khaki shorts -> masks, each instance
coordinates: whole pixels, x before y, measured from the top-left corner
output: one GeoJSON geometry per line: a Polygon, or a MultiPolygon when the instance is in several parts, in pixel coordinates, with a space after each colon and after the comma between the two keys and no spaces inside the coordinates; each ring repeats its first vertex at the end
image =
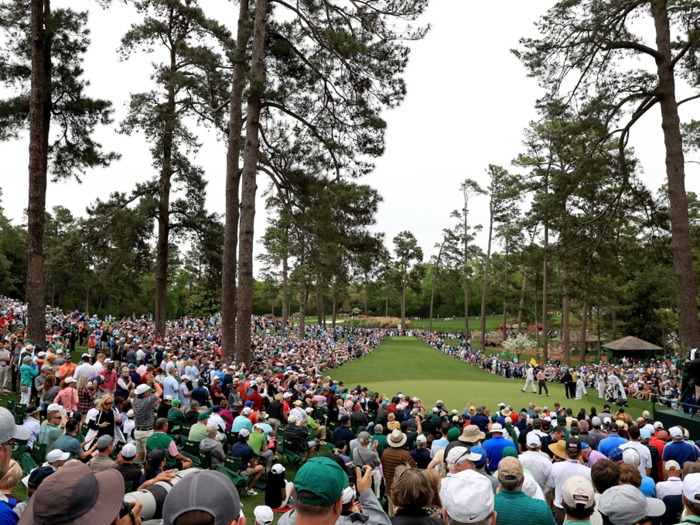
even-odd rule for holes
{"type": "Polygon", "coordinates": [[[134,436],[136,447],[137,453],[146,453],[146,444],[148,439],[154,432],[154,430],[142,431],[134,430],[134,436]]]}
{"type": "Polygon", "coordinates": [[[88,349],[88,355],[91,357],[95,357],[96,353],[96,347],[93,347],[88,349]]]}
{"type": "Polygon", "coordinates": [[[252,476],[256,473],[256,469],[252,467],[240,472],[242,475],[247,476],[252,476]]]}

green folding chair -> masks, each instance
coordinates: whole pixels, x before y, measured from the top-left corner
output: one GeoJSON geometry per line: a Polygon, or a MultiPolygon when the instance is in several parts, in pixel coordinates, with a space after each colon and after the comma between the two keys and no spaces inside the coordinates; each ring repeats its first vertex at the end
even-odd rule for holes
{"type": "Polygon", "coordinates": [[[10,398],[8,398],[7,401],[7,408],[10,412],[14,413],[16,404],[14,400],[10,398]]]}
{"type": "Polygon", "coordinates": [[[47,444],[40,444],[35,441],[32,452],[32,455],[36,462],[40,465],[44,463],[47,452],[47,444]]]}
{"type": "Polygon", "coordinates": [[[184,443],[183,451],[195,457],[198,457],[199,453],[199,448],[200,442],[194,441],[189,441],[189,440],[184,443]]]}
{"type": "Polygon", "coordinates": [[[211,465],[211,452],[202,452],[200,451],[198,455],[199,463],[199,467],[203,469],[210,469],[211,465]]]}

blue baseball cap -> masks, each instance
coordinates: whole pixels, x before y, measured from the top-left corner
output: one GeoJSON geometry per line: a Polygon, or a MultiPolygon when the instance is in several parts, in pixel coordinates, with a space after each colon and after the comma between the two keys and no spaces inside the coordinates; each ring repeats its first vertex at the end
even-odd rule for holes
{"type": "Polygon", "coordinates": [[[487,452],[485,448],[481,446],[470,447],[473,454],[481,454],[481,459],[474,462],[475,466],[480,467],[484,465],[488,461],[487,452]]]}
{"type": "Polygon", "coordinates": [[[621,461],[623,458],[623,451],[622,449],[618,447],[619,448],[615,448],[610,451],[608,456],[611,461],[621,461]]]}

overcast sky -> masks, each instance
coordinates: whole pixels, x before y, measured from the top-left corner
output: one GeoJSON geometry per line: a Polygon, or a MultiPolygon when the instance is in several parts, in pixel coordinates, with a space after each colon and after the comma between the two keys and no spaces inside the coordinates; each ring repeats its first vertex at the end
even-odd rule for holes
{"type": "MultiPolygon", "coordinates": [[[[406,76],[408,94],[402,107],[385,115],[388,125],[385,154],[372,175],[363,180],[377,188],[384,198],[377,219],[376,230],[385,232],[389,248],[393,237],[402,230],[413,231],[428,260],[443,228],[453,225],[449,213],[462,207],[459,185],[467,177],[487,185],[485,170],[488,164],[499,164],[519,172],[509,164],[522,150],[522,131],[536,116],[533,103],[543,94],[534,80],[526,77],[524,68],[510,52],[522,36],[535,36],[534,23],[554,1],[550,0],[502,0],[498,2],[477,2],[465,0],[434,0],[423,21],[433,27],[425,40],[414,43],[406,76]]],[[[112,191],[130,192],[136,183],[153,176],[150,154],[142,136],[123,137],[115,132],[116,125],[125,115],[130,94],[150,89],[151,57],[141,53],[126,62],[119,62],[116,51],[123,33],[138,19],[133,8],[118,3],[105,12],[88,0],[53,0],[52,5],[89,10],[92,42],[85,60],[86,77],[91,81],[89,95],[111,100],[116,108],[114,126],[100,128],[95,137],[107,148],[122,154],[122,159],[109,168],[88,173],[81,185],[74,181],[48,185],[47,208],[61,204],[77,215],[84,215],[86,205],[98,197],[105,200],[112,191]]],[[[0,144],[3,201],[7,216],[21,223],[28,196],[28,139],[0,144]]],[[[664,150],[659,111],[655,108],[635,128],[630,139],[644,170],[642,179],[654,192],[665,180],[664,150]]],[[[208,131],[198,131],[203,147],[195,162],[203,165],[208,182],[207,209],[223,213],[225,205],[225,145],[208,131]]],[[[207,13],[234,28],[237,15],[233,5],[225,0],[200,0],[207,13]]],[[[488,211],[486,197],[474,199],[470,222],[488,224],[488,211]]],[[[687,166],[687,190],[700,192],[697,164],[687,166]]],[[[263,201],[259,198],[255,229],[258,238],[266,227],[263,201]]],[[[698,118],[698,103],[683,105],[681,119],[698,118]]],[[[259,196],[267,185],[264,174],[259,176],[259,196]]],[[[482,232],[476,241],[485,248],[488,232],[482,232]]]]}

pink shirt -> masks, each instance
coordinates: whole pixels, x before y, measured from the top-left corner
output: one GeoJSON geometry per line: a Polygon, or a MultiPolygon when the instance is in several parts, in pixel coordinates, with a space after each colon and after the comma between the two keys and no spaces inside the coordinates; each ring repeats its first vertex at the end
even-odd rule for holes
{"type": "Polygon", "coordinates": [[[107,370],[107,368],[103,368],[98,374],[104,377],[104,382],[102,388],[110,392],[114,392],[116,388],[117,374],[114,369],[110,374],[107,370]]]}
{"type": "Polygon", "coordinates": [[[71,387],[67,387],[60,390],[56,397],[54,401],[55,403],[59,403],[69,412],[77,410],[78,406],[78,394],[76,389],[71,387]]]}

